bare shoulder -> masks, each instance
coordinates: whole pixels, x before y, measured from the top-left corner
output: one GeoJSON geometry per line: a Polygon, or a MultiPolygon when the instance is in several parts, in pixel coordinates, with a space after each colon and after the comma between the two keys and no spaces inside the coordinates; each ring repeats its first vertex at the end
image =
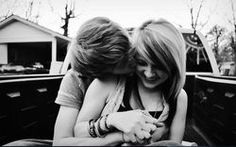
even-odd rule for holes
{"type": "Polygon", "coordinates": [[[107,90],[105,89],[109,90],[114,87],[115,87],[115,86],[117,82],[117,77],[113,76],[115,77],[110,77],[102,79],[97,79],[99,78],[94,79],[90,86],[98,88],[102,88],[103,90],[107,90]]]}
{"type": "Polygon", "coordinates": [[[116,85],[117,79],[116,77],[108,77],[110,78],[100,79],[94,79],[88,88],[87,93],[86,91],[86,96],[90,96],[98,98],[98,97],[107,98],[107,97],[110,93],[111,92],[114,90],[116,85]]]}

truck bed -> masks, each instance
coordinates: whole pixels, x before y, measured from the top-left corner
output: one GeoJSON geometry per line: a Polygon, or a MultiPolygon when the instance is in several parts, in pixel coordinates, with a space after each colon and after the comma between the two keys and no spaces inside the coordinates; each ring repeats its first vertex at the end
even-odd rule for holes
{"type": "MultiPolygon", "coordinates": [[[[34,75],[35,76],[17,76],[13,78],[5,78],[0,80],[0,145],[16,140],[27,138],[52,139],[54,126],[55,121],[59,106],[54,103],[63,75],[42,75],[38,76],[34,75]]],[[[232,78],[219,76],[201,76],[187,75],[184,89],[185,89],[188,95],[188,106],[187,123],[184,137],[184,141],[195,142],[199,145],[235,145],[236,131],[236,109],[234,108],[236,104],[236,78],[232,78]],[[214,107],[223,99],[223,103],[218,104],[222,107],[214,107]],[[212,133],[212,131],[216,133],[219,132],[217,136],[212,133]],[[224,111],[220,111],[223,106],[224,111]],[[219,130],[217,125],[221,125],[219,130]],[[218,112],[216,116],[215,112],[218,112]]]]}

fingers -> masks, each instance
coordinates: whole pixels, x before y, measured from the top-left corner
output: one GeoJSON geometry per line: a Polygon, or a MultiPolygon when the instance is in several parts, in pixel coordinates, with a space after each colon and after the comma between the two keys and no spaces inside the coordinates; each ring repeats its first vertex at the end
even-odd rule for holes
{"type": "Polygon", "coordinates": [[[160,122],[155,118],[150,115],[148,111],[140,110],[133,110],[125,113],[127,118],[134,118],[130,120],[128,124],[127,125],[127,121],[123,128],[121,130],[127,136],[127,140],[126,141],[134,143],[139,143],[141,144],[149,140],[157,128],[161,128],[160,129],[166,125],[162,122],[160,122]]]}
{"type": "Polygon", "coordinates": [[[136,142],[134,143],[142,144],[144,141],[145,140],[140,138],[136,135],[135,134],[136,140],[136,142]]]}
{"type": "Polygon", "coordinates": [[[158,127],[156,125],[149,123],[145,123],[142,125],[142,129],[147,132],[149,132],[156,131],[154,130],[158,127]]]}
{"type": "Polygon", "coordinates": [[[129,138],[130,142],[135,143],[137,142],[135,135],[136,134],[128,134],[127,137],[129,138]]]}
{"type": "Polygon", "coordinates": [[[135,144],[137,143],[142,144],[148,139],[152,136],[147,132],[145,131],[141,131],[136,134],[127,134],[126,137],[128,139],[125,139],[129,142],[131,142],[135,144]]]}
{"type": "Polygon", "coordinates": [[[144,115],[152,117],[148,111],[144,110],[140,110],[143,115],[144,113],[144,115]]]}
{"type": "Polygon", "coordinates": [[[152,123],[153,124],[158,123],[158,120],[155,118],[151,116],[144,115],[145,122],[148,123],[152,123]]]}
{"type": "Polygon", "coordinates": [[[134,132],[136,139],[136,143],[142,144],[151,137],[150,130],[154,129],[156,126],[152,124],[152,125],[150,124],[149,126],[145,126],[145,129],[142,128],[142,126],[140,126],[135,129],[135,134],[134,132]]]}
{"type": "Polygon", "coordinates": [[[163,122],[157,121],[159,120],[151,116],[149,112],[147,111],[141,110],[142,114],[144,115],[145,123],[148,124],[155,124],[157,128],[158,127],[163,127],[165,124],[163,122]]]}
{"type": "Polygon", "coordinates": [[[151,135],[149,132],[145,131],[142,132],[144,137],[143,139],[148,139],[152,136],[151,135]]]}
{"type": "Polygon", "coordinates": [[[135,144],[137,143],[142,144],[144,142],[142,138],[141,140],[136,134],[130,134],[128,135],[130,142],[131,142],[135,144]]]}
{"type": "Polygon", "coordinates": [[[149,139],[151,137],[150,133],[146,131],[142,130],[138,131],[136,134],[137,138],[142,139],[140,140],[149,139]]]}
{"type": "Polygon", "coordinates": [[[142,114],[144,119],[146,123],[157,123],[158,121],[158,120],[150,115],[148,111],[144,110],[139,110],[141,114],[142,114]]]}
{"type": "Polygon", "coordinates": [[[162,122],[159,122],[155,124],[157,128],[158,127],[164,127],[166,125],[162,122]]]}
{"type": "MultiPolygon", "coordinates": [[[[128,140],[133,143],[137,143],[142,144],[146,141],[145,140],[149,139],[151,136],[150,132],[149,132],[145,130],[140,126],[137,126],[134,131],[134,132],[127,133],[123,133],[127,135],[129,139],[128,140]]],[[[151,130],[152,129],[147,127],[147,130],[151,130]]],[[[156,126],[154,125],[152,126],[150,126],[154,128],[156,126]]]]}

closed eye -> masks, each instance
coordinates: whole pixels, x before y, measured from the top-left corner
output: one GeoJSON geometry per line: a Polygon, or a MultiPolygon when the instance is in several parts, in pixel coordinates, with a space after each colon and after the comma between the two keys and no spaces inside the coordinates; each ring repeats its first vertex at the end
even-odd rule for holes
{"type": "Polygon", "coordinates": [[[137,66],[138,65],[143,66],[147,66],[147,64],[144,60],[138,59],[136,59],[137,66]]]}

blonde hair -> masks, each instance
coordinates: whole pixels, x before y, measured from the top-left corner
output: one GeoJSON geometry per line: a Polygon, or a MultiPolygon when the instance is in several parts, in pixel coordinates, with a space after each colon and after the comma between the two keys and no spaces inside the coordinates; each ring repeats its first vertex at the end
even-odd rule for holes
{"type": "Polygon", "coordinates": [[[163,93],[167,102],[172,103],[175,109],[176,99],[179,93],[183,87],[185,82],[186,70],[186,63],[185,42],[182,35],[176,28],[176,27],[169,22],[164,19],[160,19],[156,21],[152,20],[147,21],[142,25],[134,31],[133,38],[133,45],[136,50],[136,54],[141,56],[145,58],[149,62],[157,66],[161,66],[168,75],[168,79],[162,86],[163,93]]]}

